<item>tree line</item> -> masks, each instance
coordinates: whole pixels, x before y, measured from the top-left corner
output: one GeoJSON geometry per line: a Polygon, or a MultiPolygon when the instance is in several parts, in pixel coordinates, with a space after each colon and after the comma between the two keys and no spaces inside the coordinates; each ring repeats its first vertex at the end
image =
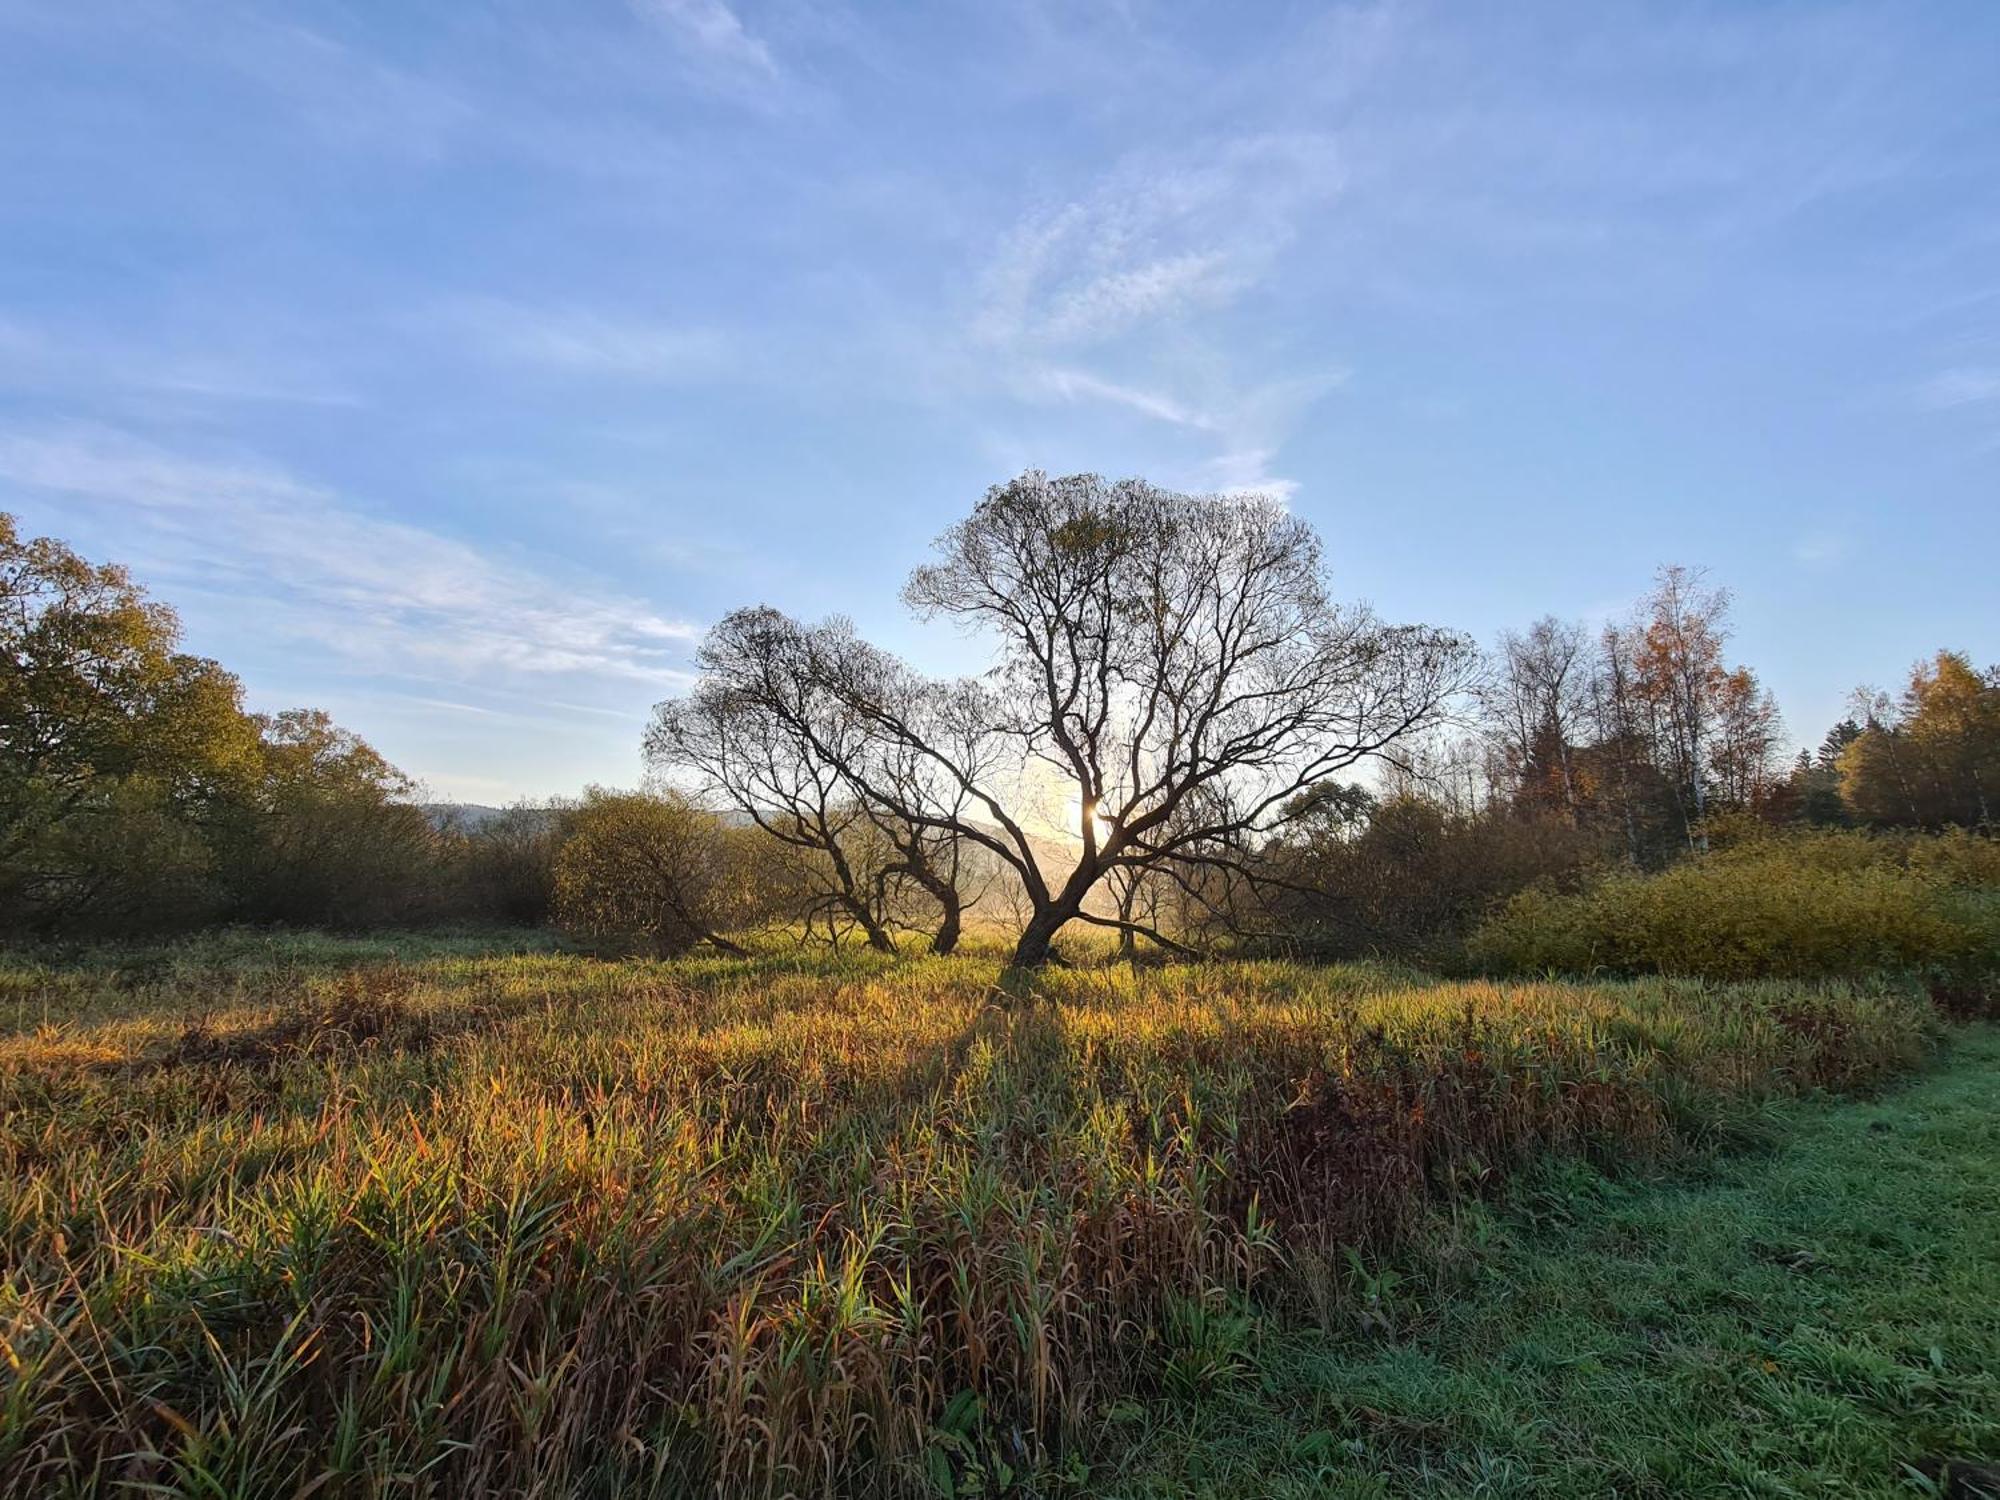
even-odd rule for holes
{"type": "Polygon", "coordinates": [[[1548,617],[1482,650],[1456,630],[1386,621],[1329,591],[1319,536],[1269,498],[1183,495],[1141,482],[1030,473],[990,490],[909,578],[903,598],[919,620],[959,627],[991,650],[986,672],[939,680],[862,638],[845,619],[805,624],[765,606],[731,612],[703,640],[692,691],[657,706],[643,745],[652,789],[511,811],[473,827],[430,815],[400,772],[321,712],[247,713],[238,681],[215,662],[181,652],[178,620],[115,566],[92,564],[0,516],[0,925],[21,935],[105,935],[235,921],[357,926],[442,920],[557,921],[588,937],[670,953],[775,924],[808,941],[952,952],[974,911],[1007,916],[1017,965],[1046,963],[1069,926],[1106,929],[1127,953],[1268,945],[1313,952],[1438,951],[1503,896],[1610,867],[1657,869],[1755,829],[1806,823],[1905,828],[1989,827],[2000,774],[2000,673],[1947,651],[1918,666],[1900,697],[1865,691],[1817,749],[1786,763],[1778,707],[1750,669],[1729,659],[1729,597],[1692,570],[1668,566],[1628,618],[1597,629],[1548,617]]]}
{"type": "Polygon", "coordinates": [[[1692,570],[1668,565],[1628,615],[1595,629],[1549,617],[1498,637],[1461,718],[1375,787],[1320,787],[1299,806],[1300,817],[1264,851],[1278,877],[1246,903],[1273,939],[1338,954],[1390,951],[1416,956],[1454,956],[1480,917],[1528,887],[1572,889],[1607,873],[1653,873],[1708,852],[1796,829],[1993,830],[1986,790],[2000,774],[2000,667],[1979,671],[1964,654],[1944,650],[1916,665],[1901,696],[1858,689],[1855,715],[1832,727],[1818,747],[1785,759],[1786,736],[1775,702],[1750,668],[1729,660],[1729,597],[1692,570]]]}
{"type": "Polygon", "coordinates": [[[365,743],[313,709],[258,716],[244,711],[240,682],[216,662],[183,652],[177,616],[147,597],[120,566],[90,564],[56,539],[23,539],[12,517],[0,513],[0,929],[38,935],[172,930],[217,920],[362,925],[410,918],[422,909],[410,898],[430,872],[428,819],[408,800],[409,782],[365,743]]]}

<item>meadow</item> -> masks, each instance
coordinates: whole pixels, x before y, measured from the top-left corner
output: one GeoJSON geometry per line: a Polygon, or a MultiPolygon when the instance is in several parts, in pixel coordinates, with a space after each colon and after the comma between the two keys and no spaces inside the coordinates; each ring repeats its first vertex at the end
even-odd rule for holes
{"type": "Polygon", "coordinates": [[[2000,1028],[1961,1031],[1943,1061],[1914,1082],[1856,1100],[1773,1101],[1765,1110],[1766,1142],[1666,1173],[1614,1173],[1558,1158],[1525,1172],[1502,1202],[1465,1211],[1450,1242],[1379,1279],[1380,1299],[1346,1331],[1282,1330],[1264,1340],[1244,1377],[1197,1400],[1164,1401],[1131,1411],[1105,1492],[1134,1497],[1208,1495],[1277,1500],[1622,1495],[1727,1500],[1745,1496],[1942,1496],[1984,1500],[2000,1490],[2000,1097],[2000,1028]]]}
{"type": "Polygon", "coordinates": [[[1384,966],[1086,964],[1023,975],[986,956],[916,959],[772,949],[749,958],[599,961],[530,933],[335,938],[224,933],[167,945],[5,959],[0,975],[0,1494],[544,1495],[1093,1493],[1144,1475],[1119,1454],[1132,1414],[1178,1403],[1212,1413],[1289,1337],[1396,1338],[1389,1293],[1413,1268],[1448,1266],[1496,1205],[1559,1165],[1615,1174],[1678,1168],[1768,1136],[1771,1111],[1797,1095],[1865,1090],[1923,1064],[1947,1029],[1923,987],[1886,982],[1444,981],[1384,966]]]}

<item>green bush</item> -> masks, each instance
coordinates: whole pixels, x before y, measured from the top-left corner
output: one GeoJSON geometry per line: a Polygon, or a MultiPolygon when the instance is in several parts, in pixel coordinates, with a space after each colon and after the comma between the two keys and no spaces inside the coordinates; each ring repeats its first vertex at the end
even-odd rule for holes
{"type": "Polygon", "coordinates": [[[568,833],[569,808],[562,804],[539,806],[520,804],[507,809],[472,828],[450,827],[445,840],[458,912],[467,919],[526,927],[549,925],[554,913],[556,860],[568,833]]]}
{"type": "Polygon", "coordinates": [[[1856,833],[1826,833],[1747,842],[1650,876],[1620,873],[1574,895],[1534,889],[1515,897],[1475,933],[1470,948],[1476,962],[1503,971],[1662,973],[1729,979],[1769,977],[1856,977],[1913,972],[1941,985],[1985,985],[2000,971],[2000,881],[1995,881],[1996,845],[1973,836],[1877,838],[1856,833]]]}
{"type": "Polygon", "coordinates": [[[740,955],[744,951],[722,934],[762,926],[773,914],[769,899],[770,865],[752,830],[731,827],[677,793],[616,793],[592,787],[568,817],[568,834],[553,862],[554,912],[559,928],[610,953],[672,956],[702,944],[740,955]]]}
{"type": "Polygon", "coordinates": [[[29,788],[10,799],[16,817],[0,831],[0,936],[96,938],[186,930],[212,920],[220,904],[212,856],[197,830],[179,813],[166,789],[150,777],[106,778],[67,798],[51,796],[46,788],[29,788]]]}
{"type": "Polygon", "coordinates": [[[1525,818],[1501,812],[1463,815],[1421,798],[1403,796],[1366,806],[1365,824],[1347,807],[1305,818],[1264,852],[1267,886],[1262,924],[1279,937],[1267,946],[1319,959],[1390,955],[1457,969],[1465,940],[1482,915],[1508,896],[1538,884],[1561,888],[1581,881],[1597,859],[1594,836],[1557,818],[1525,818]]]}

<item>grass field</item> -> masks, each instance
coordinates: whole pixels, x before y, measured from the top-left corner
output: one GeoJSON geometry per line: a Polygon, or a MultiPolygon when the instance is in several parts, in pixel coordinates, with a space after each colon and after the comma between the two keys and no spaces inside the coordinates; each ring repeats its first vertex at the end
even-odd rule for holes
{"type": "Polygon", "coordinates": [[[1964,1032],[1936,1074],[1867,1102],[1782,1108],[1767,1118],[1778,1148],[1733,1154],[1669,1181],[1623,1181],[1569,1162],[1527,1174],[1498,1213],[1469,1213],[1448,1253],[1386,1280],[1374,1324],[1339,1333],[1272,1333],[1248,1377],[1197,1402],[1163,1403],[1129,1413],[1127,1460],[1104,1488],[1123,1495],[1346,1496],[1910,1496],[1948,1492],[1944,1463],[1957,1459],[1958,1494],[1977,1494],[1979,1469],[2000,1495],[2000,1028],[1964,1032]]]}
{"type": "MultiPolygon", "coordinates": [[[[1901,1482],[1889,1460],[1993,1444],[1971,1412],[1992,1389],[1992,1327],[1973,1306],[1902,1315],[1922,1349],[1841,1341],[1788,1346],[1739,1304],[1743,1296],[1842,1297],[1851,1256],[1889,1304],[1913,1279],[1904,1192],[1934,1196],[1940,1247],[1989,1219],[1973,1175],[1884,1183],[1842,1239],[1804,1177],[1772,1206],[1725,1174],[1690,1189],[1636,1189],[1597,1174],[1698,1168],[1714,1147],[1772,1140],[1801,1092],[1864,1089],[1920,1065],[1942,1032],[1926,996],[1901,989],[1675,982],[1443,984],[1384,969],[1250,965],[1056,971],[1024,991],[989,961],[784,958],[607,964],[494,934],[440,939],[233,938],[0,968],[0,1490],[15,1496],[100,1493],[440,1495],[1228,1490],[1526,1492],[1535,1481],[1679,1494],[1675,1453],[1720,1494],[1730,1439],[1761,1431],[1776,1495],[1901,1482]],[[1770,1240],[1745,1269],[1730,1260],[1733,1221],[1770,1240]],[[1824,1452],[1790,1424],[1846,1421],[1824,1452]],[[1906,1402],[1885,1418],[1839,1382],[1906,1402]]],[[[1991,1292],[1991,1258],[1934,1251],[1940,1288],[1991,1292]]],[[[1860,1160],[1823,1170],[1866,1187],[1860,1160]]]]}

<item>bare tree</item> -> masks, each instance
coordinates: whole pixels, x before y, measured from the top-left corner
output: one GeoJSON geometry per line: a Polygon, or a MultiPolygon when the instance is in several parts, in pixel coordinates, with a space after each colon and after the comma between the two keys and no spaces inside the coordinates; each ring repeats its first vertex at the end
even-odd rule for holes
{"type": "Polygon", "coordinates": [[[1651,770],[1650,742],[1645,733],[1645,716],[1634,681],[1633,632],[1610,623],[1600,635],[1595,667],[1588,681],[1588,714],[1600,761],[1605,768],[1629,863],[1640,864],[1642,854],[1640,786],[1651,770]]]}
{"type": "Polygon", "coordinates": [[[872,752],[836,756],[866,799],[913,826],[944,830],[988,850],[1020,877],[1030,914],[1013,957],[1021,967],[1046,963],[1057,931],[1080,919],[1180,947],[1156,927],[1087,910],[1085,900],[1112,871],[1194,861],[1218,865],[1283,822],[1287,803],[1304,788],[1370,757],[1393,757],[1399,744],[1435,720],[1470,677],[1474,653],[1460,635],[1428,627],[1384,625],[1363,608],[1335,606],[1325,590],[1320,541],[1309,525],[1266,497],[1189,497],[1141,483],[1030,474],[993,490],[937,543],[938,561],[913,573],[904,596],[922,619],[948,619],[994,641],[995,666],[983,679],[931,684],[837,626],[798,634],[812,645],[811,671],[868,730],[872,752]],[[1035,782],[1067,789],[1065,869],[1047,870],[1020,793],[1035,782]]]}
{"type": "MultiPolygon", "coordinates": [[[[894,791],[890,801],[864,800],[870,819],[896,855],[877,876],[885,910],[900,911],[911,905],[900,894],[911,887],[938,909],[939,916],[932,934],[932,952],[941,956],[953,953],[961,935],[965,908],[977,902],[986,883],[974,876],[966,842],[949,820],[915,821],[897,808],[926,800],[922,788],[928,767],[906,747],[884,742],[867,770],[875,782],[894,791]]],[[[948,788],[940,801],[955,815],[964,813],[967,799],[962,788],[954,796],[948,788]]]]}
{"type": "Polygon", "coordinates": [[[658,704],[644,744],[647,761],[655,771],[691,774],[699,791],[732,807],[777,841],[798,852],[807,895],[803,915],[809,932],[821,920],[837,946],[844,925],[860,931],[871,948],[895,952],[883,910],[893,848],[868,807],[855,795],[844,767],[865,743],[858,726],[833,695],[807,675],[785,669],[790,621],[770,610],[745,610],[726,617],[707,637],[696,659],[704,674],[690,695],[658,704]]]}
{"type": "Polygon", "coordinates": [[[1553,805],[1574,819],[1578,798],[1573,754],[1589,707],[1589,690],[1594,662],[1590,639],[1583,627],[1548,616],[1533,623],[1524,633],[1503,632],[1478,698],[1504,774],[1517,798],[1553,805]]]}
{"type": "Polygon", "coordinates": [[[774,610],[755,608],[732,612],[709,633],[696,659],[704,674],[688,697],[658,704],[644,748],[654,770],[692,776],[700,790],[728,805],[801,856],[808,928],[821,921],[836,944],[844,929],[859,930],[878,951],[895,951],[891,920],[907,907],[903,887],[913,886],[938,905],[941,915],[933,937],[933,951],[950,953],[962,928],[960,839],[949,827],[912,822],[895,811],[897,802],[866,796],[866,785],[907,789],[915,768],[907,751],[883,742],[833,689],[837,678],[817,665],[840,657],[852,633],[837,623],[811,632],[774,610]]]}
{"type": "Polygon", "coordinates": [[[1707,847],[1703,824],[1708,809],[1710,757],[1728,674],[1723,659],[1730,602],[1727,590],[1705,588],[1703,571],[1670,564],[1659,569],[1653,591],[1641,605],[1644,614],[1635,643],[1634,682],[1650,721],[1651,737],[1679,803],[1685,837],[1691,849],[1707,847]]]}

